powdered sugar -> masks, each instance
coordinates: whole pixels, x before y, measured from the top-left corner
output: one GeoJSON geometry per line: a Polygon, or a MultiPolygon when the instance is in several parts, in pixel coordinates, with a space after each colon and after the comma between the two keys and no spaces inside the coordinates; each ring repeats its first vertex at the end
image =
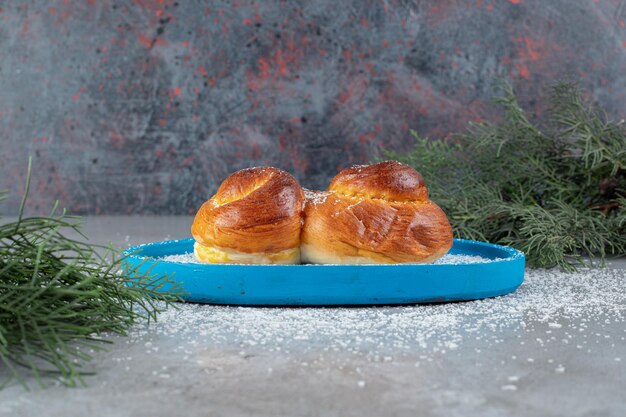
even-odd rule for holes
{"type": "Polygon", "coordinates": [[[304,189],[305,200],[305,204],[309,204],[316,205],[324,203],[330,194],[329,192],[304,189]]]}
{"type": "MultiPolygon", "coordinates": [[[[199,304],[181,304],[179,309],[170,309],[162,314],[150,330],[150,334],[170,335],[180,339],[182,352],[186,345],[229,346],[248,351],[258,350],[281,353],[288,356],[290,352],[315,352],[340,351],[362,356],[373,361],[391,360],[395,357],[423,352],[423,360],[428,360],[431,356],[462,349],[465,343],[480,341],[479,346],[493,346],[517,333],[530,335],[541,332],[536,342],[539,348],[553,343],[571,343],[585,350],[587,341],[572,339],[587,329],[585,323],[592,321],[603,323],[624,322],[626,307],[626,278],[624,270],[605,270],[587,269],[571,274],[553,270],[528,270],[524,283],[516,292],[506,296],[469,302],[411,306],[355,308],[259,308],[205,305],[199,304]]],[[[137,326],[132,333],[136,337],[146,335],[149,330],[137,326]]],[[[555,372],[566,372],[565,367],[554,361],[555,372]]],[[[624,334],[614,336],[623,342],[624,334]]]]}
{"type": "Polygon", "coordinates": [[[456,264],[458,265],[463,264],[486,263],[497,261],[502,259],[499,258],[491,259],[475,255],[447,254],[437,260],[433,263],[437,265],[448,264],[456,264]]]}
{"type": "Polygon", "coordinates": [[[172,255],[165,256],[156,260],[166,262],[183,263],[188,263],[201,264],[204,262],[199,261],[194,255],[192,251],[188,253],[172,255]]]}
{"type": "MultiPolygon", "coordinates": [[[[433,263],[438,265],[445,264],[461,264],[484,263],[492,262],[500,259],[494,259],[490,259],[477,256],[467,255],[447,254],[433,263]]],[[[202,262],[196,259],[193,253],[189,253],[172,255],[165,256],[158,259],[160,261],[182,263],[188,263],[201,264],[202,262]]]]}

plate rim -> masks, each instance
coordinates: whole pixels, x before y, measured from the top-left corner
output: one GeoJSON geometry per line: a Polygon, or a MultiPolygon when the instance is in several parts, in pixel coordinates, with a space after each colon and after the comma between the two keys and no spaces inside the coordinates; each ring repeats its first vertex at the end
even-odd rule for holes
{"type": "Polygon", "coordinates": [[[144,243],[139,245],[132,246],[122,251],[123,260],[130,260],[142,262],[151,261],[162,265],[171,264],[180,267],[209,268],[222,267],[265,268],[276,268],[280,267],[293,268],[303,267],[314,268],[326,268],[330,267],[351,268],[358,267],[369,268],[373,267],[377,268],[394,267],[420,267],[424,268],[431,267],[449,267],[462,266],[466,267],[478,265],[507,263],[522,260],[525,262],[525,254],[520,250],[508,246],[486,242],[467,239],[453,238],[453,245],[458,243],[499,250],[504,252],[509,256],[501,258],[490,259],[486,262],[459,263],[449,264],[420,263],[364,264],[255,264],[199,263],[168,261],[148,256],[141,256],[140,252],[147,248],[186,243],[194,241],[192,237],[176,239],[144,243]]]}

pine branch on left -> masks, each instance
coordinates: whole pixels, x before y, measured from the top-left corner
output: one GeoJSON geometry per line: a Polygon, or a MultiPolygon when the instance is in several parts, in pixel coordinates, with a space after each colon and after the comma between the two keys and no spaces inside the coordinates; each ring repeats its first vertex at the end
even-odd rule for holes
{"type": "Polygon", "coordinates": [[[113,248],[96,245],[68,237],[70,231],[82,235],[80,219],[57,211],[55,207],[49,217],[23,217],[23,210],[28,191],[27,187],[18,220],[0,225],[0,383],[5,384],[14,377],[26,386],[21,368],[33,373],[40,384],[44,385],[43,376],[56,376],[64,383],[71,386],[83,381],[82,376],[86,374],[81,369],[92,357],[86,352],[90,349],[102,349],[107,340],[106,334],[125,335],[129,327],[140,320],[152,320],[173,301],[180,299],[180,289],[166,276],[138,274],[136,270],[122,270],[122,261],[113,248]]]}

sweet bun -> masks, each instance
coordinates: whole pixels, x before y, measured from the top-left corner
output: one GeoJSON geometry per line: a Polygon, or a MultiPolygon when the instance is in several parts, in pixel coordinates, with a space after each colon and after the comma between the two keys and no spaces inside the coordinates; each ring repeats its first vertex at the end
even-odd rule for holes
{"type": "Polygon", "coordinates": [[[422,176],[410,166],[394,161],[389,161],[367,166],[356,166],[345,169],[335,176],[327,191],[307,191],[301,242],[301,253],[303,262],[318,263],[424,263],[431,262],[444,255],[452,246],[452,230],[445,214],[437,205],[428,199],[428,192],[422,176]]]}
{"type": "Polygon", "coordinates": [[[300,238],[304,193],[297,181],[289,174],[279,169],[271,167],[258,167],[237,171],[224,180],[214,196],[202,205],[193,222],[191,231],[195,240],[194,253],[199,260],[210,263],[262,263],[291,264],[300,262],[300,238]]]}

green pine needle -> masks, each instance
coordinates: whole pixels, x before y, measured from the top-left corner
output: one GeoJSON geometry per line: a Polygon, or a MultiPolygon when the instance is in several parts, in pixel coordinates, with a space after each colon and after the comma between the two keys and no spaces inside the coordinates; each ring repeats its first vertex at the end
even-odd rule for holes
{"type": "Polygon", "coordinates": [[[49,217],[24,217],[23,213],[29,187],[31,164],[29,160],[27,185],[17,221],[0,225],[0,378],[0,387],[15,378],[26,387],[24,371],[33,373],[41,385],[45,385],[44,377],[53,376],[71,387],[84,382],[82,375],[90,374],[81,369],[91,358],[89,350],[101,350],[111,334],[125,335],[130,326],[142,320],[155,320],[158,313],[180,298],[181,290],[169,277],[139,273],[137,268],[122,271],[122,259],[112,247],[100,246],[69,238],[66,232],[76,232],[82,236],[80,219],[57,211],[56,205],[49,217]]]}
{"type": "Polygon", "coordinates": [[[432,197],[446,212],[457,237],[490,241],[510,245],[526,252],[530,267],[558,267],[572,271],[579,265],[588,264],[591,257],[626,256],[626,134],[623,121],[613,123],[585,102],[577,83],[559,83],[550,89],[549,116],[541,126],[531,122],[519,105],[511,86],[505,86],[503,95],[495,100],[503,108],[503,120],[499,123],[471,123],[466,131],[441,140],[430,141],[411,132],[418,143],[410,153],[385,152],[385,156],[410,164],[423,174],[432,197]]]}

